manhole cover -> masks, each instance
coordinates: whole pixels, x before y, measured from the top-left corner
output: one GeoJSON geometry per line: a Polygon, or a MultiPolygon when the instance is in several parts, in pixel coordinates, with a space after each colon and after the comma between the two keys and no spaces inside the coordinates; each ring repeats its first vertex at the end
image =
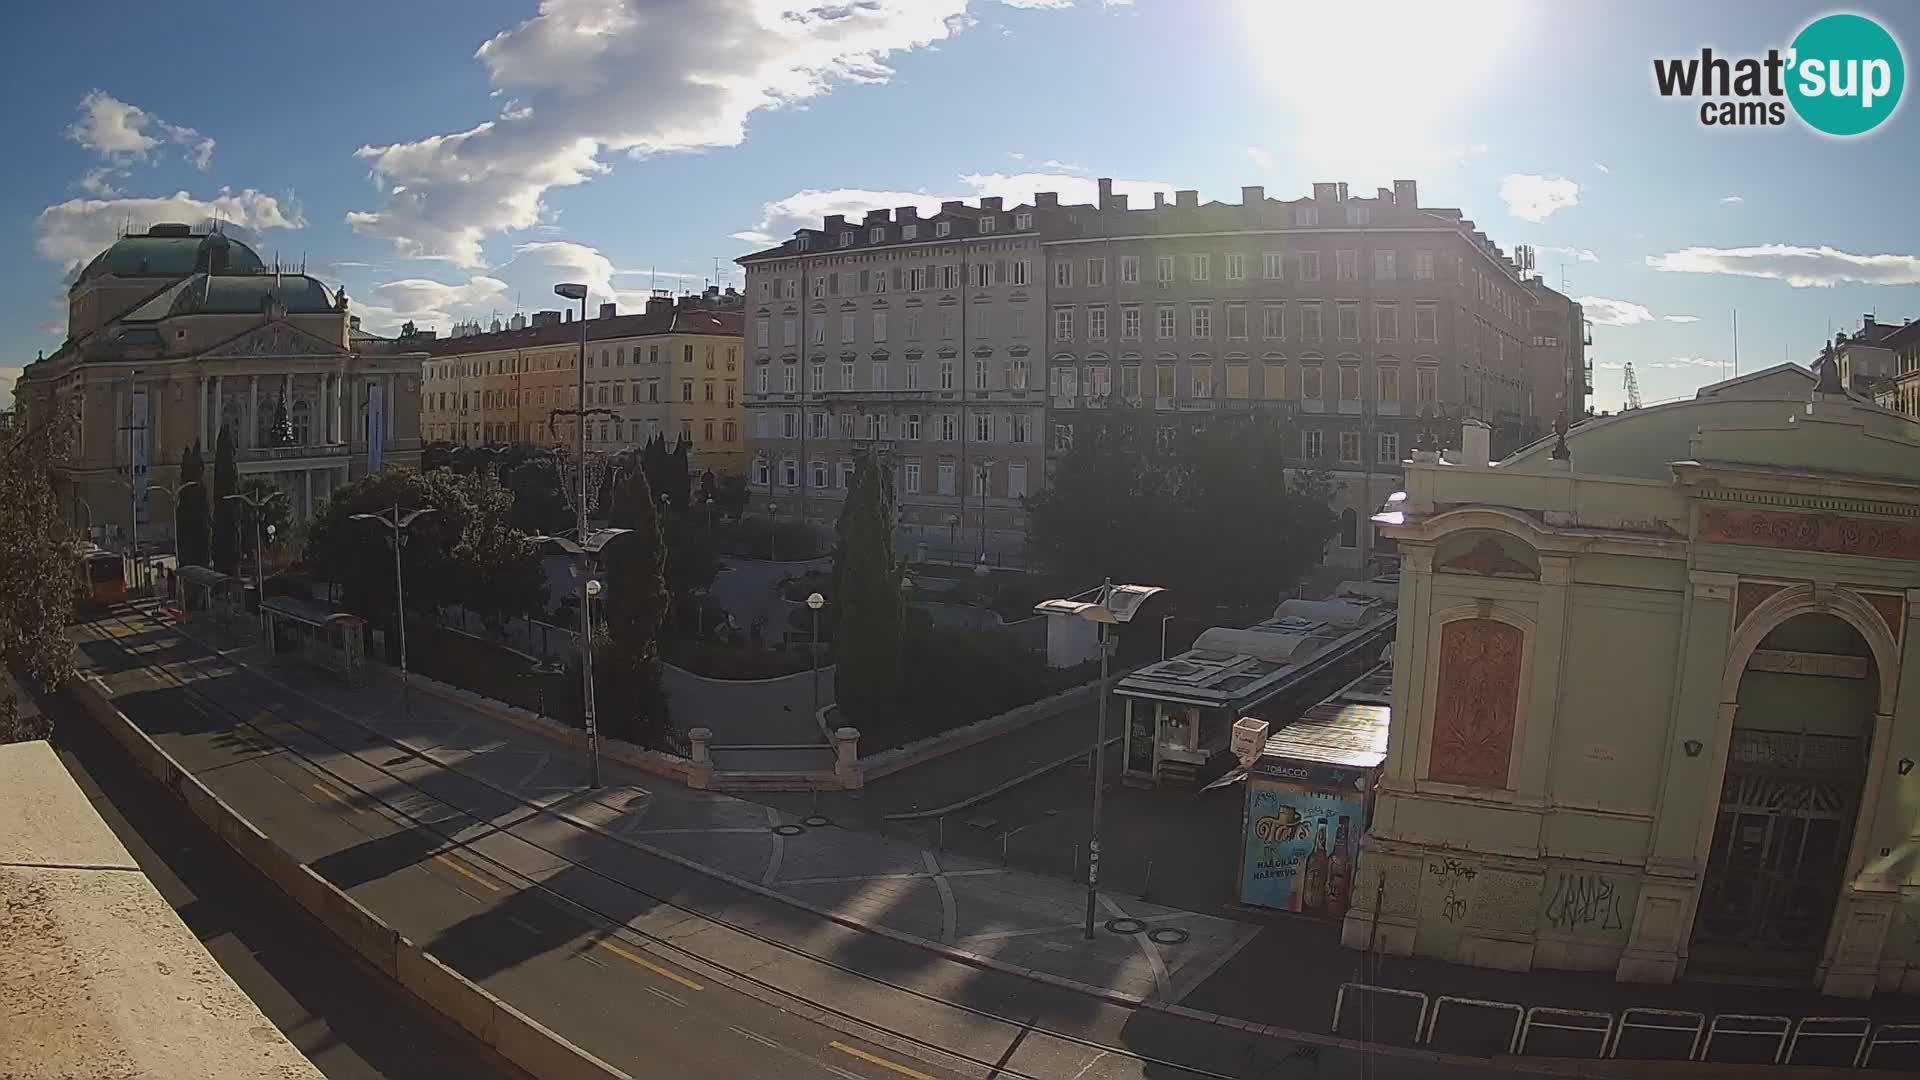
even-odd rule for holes
{"type": "Polygon", "coordinates": [[[1135,935],[1146,929],[1146,924],[1139,919],[1126,917],[1108,919],[1104,925],[1109,932],[1122,935],[1135,935]]]}
{"type": "Polygon", "coordinates": [[[1181,928],[1163,927],[1154,930],[1148,933],[1149,939],[1157,944],[1168,945],[1178,945],[1187,942],[1190,938],[1189,932],[1181,928]]]}
{"type": "Polygon", "coordinates": [[[823,815],[814,814],[803,819],[803,824],[809,827],[823,827],[831,824],[831,820],[827,817],[823,815]]]}
{"type": "Polygon", "coordinates": [[[783,824],[772,826],[772,832],[781,836],[793,836],[801,834],[805,831],[801,825],[790,824],[783,824]]]}

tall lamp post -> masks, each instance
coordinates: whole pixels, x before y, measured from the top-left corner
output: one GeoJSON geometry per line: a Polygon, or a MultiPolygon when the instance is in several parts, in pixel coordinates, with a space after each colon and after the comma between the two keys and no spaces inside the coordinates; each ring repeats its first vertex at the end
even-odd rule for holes
{"type": "Polygon", "coordinates": [[[812,695],[813,715],[817,719],[820,707],[818,673],[819,619],[820,613],[825,603],[825,597],[818,591],[809,594],[805,602],[811,613],[812,619],[812,635],[810,645],[810,651],[812,662],[812,695]]]}
{"type": "Polygon", "coordinates": [[[172,487],[150,481],[147,486],[151,489],[157,489],[168,496],[171,508],[172,528],[172,542],[174,550],[174,562],[176,575],[180,567],[180,538],[178,516],[180,496],[190,489],[203,486],[201,481],[187,481],[172,487]]]}
{"type": "Polygon", "coordinates": [[[284,497],[284,492],[276,489],[263,494],[256,492],[242,492],[225,495],[223,499],[238,501],[253,511],[252,515],[256,534],[256,599],[261,619],[264,625],[264,569],[261,524],[262,510],[273,501],[284,497]]]}
{"type": "Polygon", "coordinates": [[[575,409],[582,414],[575,425],[576,460],[580,462],[575,534],[580,540],[581,551],[576,552],[576,580],[580,582],[582,591],[580,610],[582,651],[583,711],[589,746],[591,787],[599,787],[599,769],[594,711],[594,690],[588,590],[589,585],[584,545],[588,535],[587,526],[589,499],[585,446],[586,424],[584,413],[588,403],[585,394],[585,372],[587,364],[587,286],[580,283],[559,283],[554,286],[555,295],[579,302],[580,308],[575,409]]]}
{"type": "Polygon", "coordinates": [[[408,540],[408,528],[422,516],[438,512],[433,508],[424,508],[408,511],[404,515],[396,503],[389,515],[362,513],[351,515],[352,520],[375,522],[388,531],[385,537],[394,555],[393,567],[396,592],[396,622],[398,629],[402,691],[402,718],[409,714],[410,694],[401,553],[408,540]]]}
{"type": "Polygon", "coordinates": [[[1101,656],[1100,695],[1097,725],[1092,747],[1093,785],[1088,852],[1084,933],[1088,941],[1094,937],[1104,780],[1104,746],[1111,689],[1109,677],[1111,656],[1117,646],[1116,627],[1130,622],[1146,600],[1163,591],[1161,587],[1141,585],[1114,585],[1109,577],[1100,587],[1075,597],[1044,601],[1035,610],[1043,614],[1063,614],[1082,618],[1098,626],[1101,656]]]}
{"type": "MultiPolygon", "coordinates": [[[[630,533],[629,529],[609,528],[595,531],[581,543],[554,536],[535,536],[530,539],[537,544],[553,543],[575,558],[576,578],[581,588],[581,652],[583,675],[583,720],[587,737],[589,761],[589,787],[600,787],[600,772],[597,741],[597,727],[594,684],[592,680],[592,625],[589,602],[601,591],[600,582],[589,575],[588,556],[596,556],[612,541],[630,533]]],[[[580,515],[584,523],[584,509],[580,515]]]]}

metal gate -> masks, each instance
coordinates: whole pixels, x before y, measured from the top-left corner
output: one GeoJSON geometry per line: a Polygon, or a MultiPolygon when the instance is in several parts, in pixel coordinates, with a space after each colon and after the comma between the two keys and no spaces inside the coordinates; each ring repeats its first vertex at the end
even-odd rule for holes
{"type": "Polygon", "coordinates": [[[1734,729],[1726,774],[1693,937],[1695,959],[1708,967],[1756,974],[1805,975],[1817,960],[1838,895],[1863,782],[1864,757],[1861,737],[1734,729]]]}

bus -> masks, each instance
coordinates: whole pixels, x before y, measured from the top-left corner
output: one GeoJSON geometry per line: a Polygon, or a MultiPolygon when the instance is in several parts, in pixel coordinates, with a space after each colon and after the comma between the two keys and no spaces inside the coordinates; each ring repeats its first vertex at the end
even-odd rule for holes
{"type": "Polygon", "coordinates": [[[84,544],[79,546],[77,567],[83,603],[95,607],[108,607],[126,600],[125,573],[122,556],[92,544],[84,544]]]}

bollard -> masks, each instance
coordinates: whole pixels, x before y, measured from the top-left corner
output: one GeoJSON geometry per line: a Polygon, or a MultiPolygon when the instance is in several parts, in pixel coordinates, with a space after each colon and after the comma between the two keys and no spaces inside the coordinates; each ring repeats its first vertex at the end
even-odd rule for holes
{"type": "Polygon", "coordinates": [[[859,789],[862,785],[858,762],[858,749],[859,731],[852,727],[841,727],[834,730],[833,737],[835,754],[834,773],[844,789],[859,789]]]}
{"type": "Polygon", "coordinates": [[[1002,861],[1003,867],[1009,865],[1008,854],[1008,843],[1011,833],[1007,832],[1003,832],[1002,837],[1002,861]]]}
{"type": "Polygon", "coordinates": [[[1147,863],[1142,887],[1140,895],[1142,900],[1146,900],[1150,899],[1150,890],[1153,868],[1153,860],[1149,859],[1147,863]]]}
{"type": "Polygon", "coordinates": [[[694,727],[687,732],[690,744],[691,761],[696,765],[706,766],[711,764],[709,746],[712,735],[711,729],[704,727],[694,727]]]}
{"type": "Polygon", "coordinates": [[[944,831],[945,815],[941,815],[938,819],[936,850],[944,854],[944,831]]]}

